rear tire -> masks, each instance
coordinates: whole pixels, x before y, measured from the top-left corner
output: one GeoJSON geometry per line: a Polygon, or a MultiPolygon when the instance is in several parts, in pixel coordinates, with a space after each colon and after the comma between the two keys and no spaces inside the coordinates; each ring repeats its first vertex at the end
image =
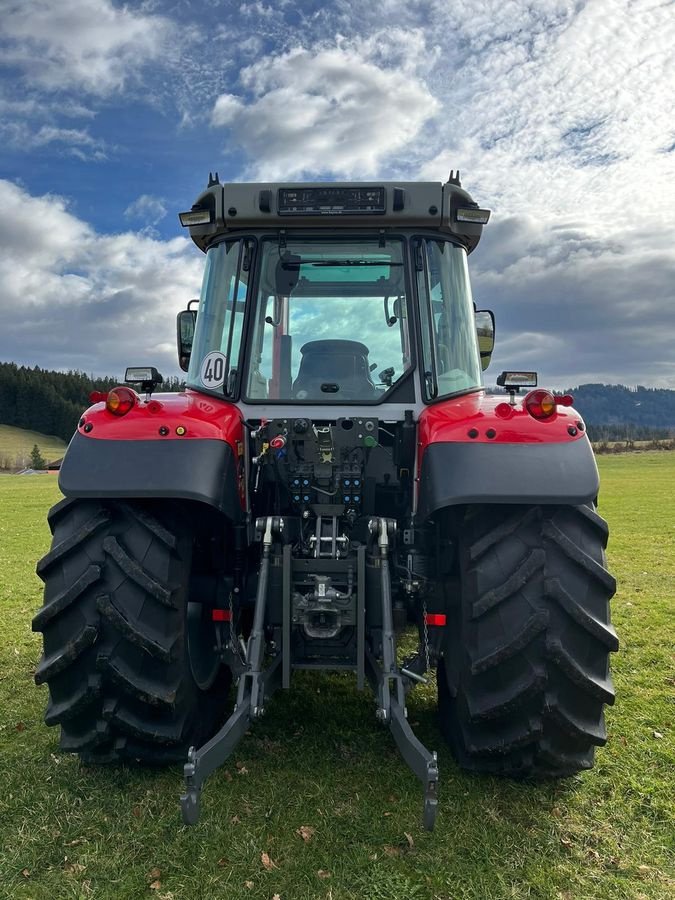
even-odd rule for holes
{"type": "Polygon", "coordinates": [[[446,601],[449,611],[446,641],[438,675],[440,725],[458,763],[466,769],[518,777],[563,777],[592,766],[595,747],[606,743],[603,706],[615,702],[609,670],[609,653],[618,649],[618,640],[609,620],[609,601],[615,591],[615,580],[605,569],[606,522],[590,507],[504,507],[486,506],[469,509],[459,531],[458,578],[446,581],[446,601]],[[460,587],[451,596],[452,584],[460,587]]]}
{"type": "Polygon", "coordinates": [[[220,722],[231,678],[229,670],[221,668],[206,689],[199,688],[190,663],[188,640],[188,599],[192,558],[192,539],[184,510],[159,503],[82,500],[63,500],[50,511],[49,521],[53,536],[51,551],[38,563],[37,573],[45,581],[44,604],[33,620],[33,630],[43,632],[44,654],[36,670],[36,684],[48,683],[50,697],[45,717],[47,725],[61,725],[61,749],[77,753],[88,763],[138,760],[157,765],[185,760],[189,745],[201,743],[213,734],[220,722]]]}

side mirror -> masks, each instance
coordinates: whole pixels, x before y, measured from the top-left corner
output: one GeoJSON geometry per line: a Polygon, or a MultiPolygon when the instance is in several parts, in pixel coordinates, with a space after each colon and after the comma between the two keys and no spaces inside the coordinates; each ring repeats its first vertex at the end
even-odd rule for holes
{"type": "Polygon", "coordinates": [[[486,370],[490,363],[495,341],[495,322],[494,313],[489,310],[479,310],[475,312],[475,319],[482,370],[486,370]]]}
{"type": "Polygon", "coordinates": [[[177,337],[178,359],[180,368],[184,371],[188,371],[194,337],[197,312],[189,308],[179,312],[177,316],[177,337]]]}

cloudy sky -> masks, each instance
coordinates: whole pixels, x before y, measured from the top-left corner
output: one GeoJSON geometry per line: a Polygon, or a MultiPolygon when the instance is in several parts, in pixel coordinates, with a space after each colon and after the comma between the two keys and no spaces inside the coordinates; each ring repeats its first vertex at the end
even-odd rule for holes
{"type": "Polygon", "coordinates": [[[165,374],[175,374],[174,315],[199,289],[203,258],[178,225],[177,212],[189,208],[214,169],[222,180],[387,179],[444,181],[451,169],[461,169],[463,185],[494,215],[471,259],[474,292],[479,305],[496,310],[499,343],[487,380],[506,367],[538,368],[541,382],[558,388],[594,381],[675,388],[675,3],[671,0],[383,0],[371,6],[359,0],[242,0],[128,0],[0,0],[0,360],[119,376],[126,364],[154,363],[165,374]]]}

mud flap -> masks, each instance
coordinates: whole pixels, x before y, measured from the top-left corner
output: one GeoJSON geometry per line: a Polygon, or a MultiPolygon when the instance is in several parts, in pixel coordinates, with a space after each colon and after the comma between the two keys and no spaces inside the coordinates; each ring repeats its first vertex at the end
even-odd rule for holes
{"type": "Polygon", "coordinates": [[[465,504],[559,505],[576,506],[594,502],[599,490],[599,477],[592,449],[586,436],[580,439],[562,443],[499,444],[441,442],[430,444],[425,450],[421,464],[418,512],[420,519],[425,519],[441,508],[465,504]]]}

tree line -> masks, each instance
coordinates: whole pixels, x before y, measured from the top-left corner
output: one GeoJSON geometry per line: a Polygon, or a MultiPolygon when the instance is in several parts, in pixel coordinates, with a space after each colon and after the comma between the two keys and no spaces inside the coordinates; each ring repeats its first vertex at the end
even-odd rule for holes
{"type": "MultiPolygon", "coordinates": [[[[574,398],[574,407],[584,419],[590,440],[594,442],[609,441],[644,441],[672,439],[675,435],[675,390],[639,386],[607,385],[600,383],[588,383],[564,390],[574,398]]],[[[497,394],[507,393],[503,388],[488,388],[488,393],[497,394]]]]}
{"type": "MultiPolygon", "coordinates": [[[[59,437],[67,442],[74,432],[81,414],[90,404],[89,396],[92,391],[107,392],[121,381],[112,377],[95,377],[79,371],[59,372],[0,362],[0,423],[59,437]]],[[[666,439],[675,435],[675,390],[605,384],[581,384],[568,390],[574,397],[574,405],[586,422],[590,439],[595,441],[638,440],[666,439]]],[[[179,378],[173,377],[162,385],[161,391],[177,391],[185,387],[179,378]]]]}
{"type": "Polygon", "coordinates": [[[574,398],[574,406],[584,418],[591,440],[646,440],[671,438],[675,435],[675,391],[666,389],[597,384],[583,384],[569,390],[574,398]]]}
{"type": "MultiPolygon", "coordinates": [[[[82,413],[90,404],[89,396],[92,391],[106,392],[122,382],[112,377],[95,377],[79,371],[59,372],[0,362],[0,423],[59,437],[68,443],[72,436],[82,413]]],[[[162,390],[176,391],[184,387],[178,378],[173,377],[162,386],[162,390]]]]}

